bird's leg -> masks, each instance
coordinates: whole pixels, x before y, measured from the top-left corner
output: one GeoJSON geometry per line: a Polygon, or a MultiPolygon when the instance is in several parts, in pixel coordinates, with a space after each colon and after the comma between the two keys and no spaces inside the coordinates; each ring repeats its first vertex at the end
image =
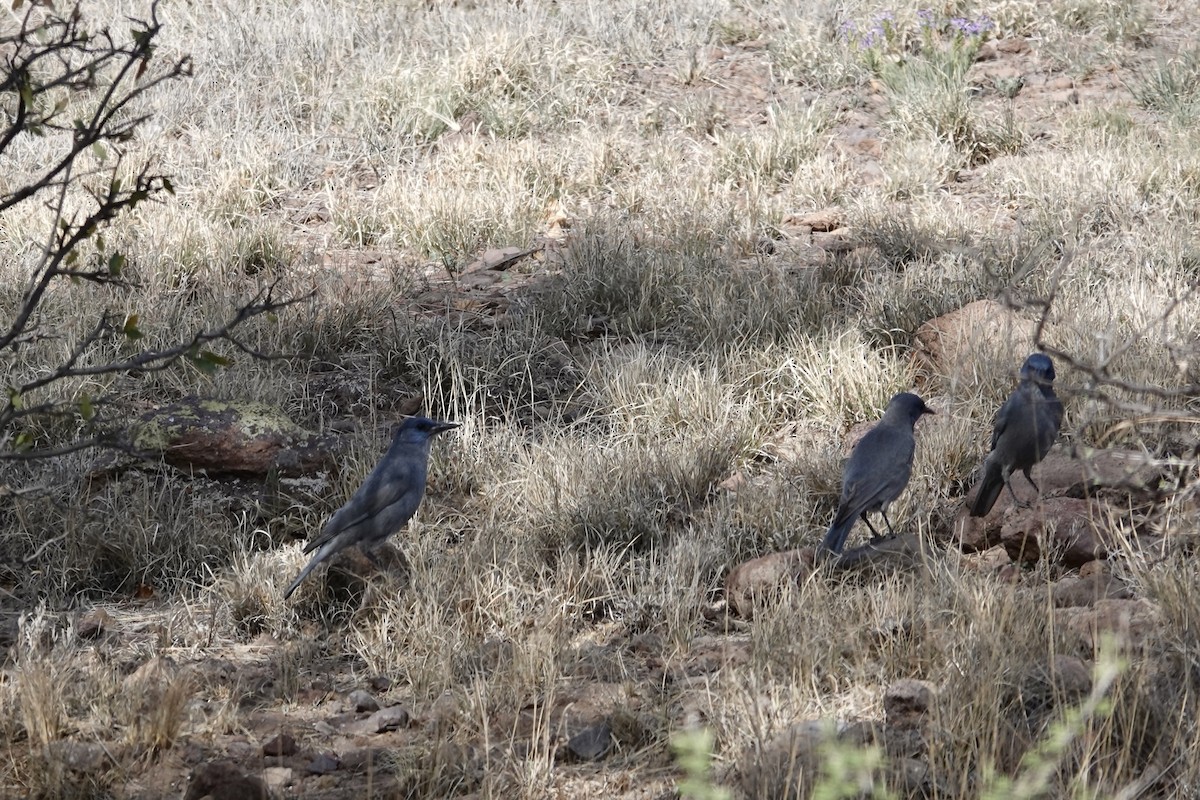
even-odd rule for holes
{"type": "Polygon", "coordinates": [[[1041,494],[1040,486],[1032,479],[1031,472],[1031,468],[1024,468],[1023,473],[1029,482],[1035,489],[1037,493],[1034,502],[1026,504],[1026,507],[1032,506],[1036,501],[1040,500],[1041,494]]]}
{"type": "Polygon", "coordinates": [[[867,525],[873,535],[869,542],[871,544],[877,543],[883,540],[884,538],[875,528],[870,521],[866,512],[864,511],[860,517],[867,525]]]}
{"type": "Polygon", "coordinates": [[[1011,473],[1005,474],[1003,473],[1003,480],[1011,495],[1014,505],[1021,508],[1027,507],[1027,505],[1018,499],[1012,486],[1011,473]]]}
{"type": "Polygon", "coordinates": [[[889,538],[895,538],[896,534],[893,529],[890,522],[889,518],[887,516],[886,511],[881,508],[880,512],[884,519],[889,531],[889,538]]]}

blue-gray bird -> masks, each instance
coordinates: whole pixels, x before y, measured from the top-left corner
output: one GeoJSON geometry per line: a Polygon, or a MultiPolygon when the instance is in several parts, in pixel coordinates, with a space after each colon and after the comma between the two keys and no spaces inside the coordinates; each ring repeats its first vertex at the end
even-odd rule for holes
{"type": "Polygon", "coordinates": [[[880,422],[862,437],[852,452],[844,468],[842,489],[838,510],[817,552],[826,556],[840,554],[855,522],[860,518],[869,526],[875,539],[881,538],[868,518],[868,512],[879,510],[890,532],[895,535],[886,514],[886,506],[898,497],[909,482],[915,449],[914,425],[922,415],[935,413],[914,393],[900,393],[891,398],[880,422]]]}
{"type": "Polygon", "coordinates": [[[1034,353],[1026,359],[1020,370],[1020,382],[997,413],[991,440],[990,452],[985,461],[976,496],[970,508],[970,516],[981,517],[989,513],[1006,484],[1014,501],[1019,503],[1011,485],[1011,473],[1019,468],[1041,496],[1040,489],[1031,477],[1031,468],[1045,457],[1057,438],[1063,416],[1063,407],[1053,391],[1055,372],[1052,360],[1044,354],[1034,353]]]}
{"type": "Polygon", "coordinates": [[[284,594],[285,600],[319,564],[340,551],[358,544],[369,557],[373,549],[401,528],[416,512],[424,495],[432,437],[439,433],[457,427],[457,423],[438,421],[422,417],[411,417],[404,420],[395,432],[389,449],[348,502],[329,519],[320,536],[307,544],[304,553],[318,550],[284,594]]]}

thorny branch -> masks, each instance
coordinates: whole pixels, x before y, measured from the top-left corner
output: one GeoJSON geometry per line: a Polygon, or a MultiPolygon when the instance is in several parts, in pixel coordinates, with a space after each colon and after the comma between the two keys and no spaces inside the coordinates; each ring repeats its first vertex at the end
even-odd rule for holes
{"type": "MultiPolygon", "coordinates": [[[[124,275],[125,254],[106,251],[102,231],[114,220],[144,202],[175,192],[170,179],[144,163],[130,179],[121,147],[150,116],[138,109],[139,100],[162,84],[191,75],[191,59],[185,56],[163,63],[153,60],[162,24],[158,16],[159,0],[153,0],[145,19],[131,18],[128,38],[118,38],[108,29],[90,30],[79,5],[60,14],[48,2],[30,5],[16,30],[0,37],[0,169],[9,147],[21,134],[44,137],[63,146],[32,176],[0,191],[0,214],[7,214],[42,196],[54,224],[40,244],[41,254],[29,271],[28,284],[6,327],[0,325],[0,356],[13,360],[18,349],[51,335],[39,331],[39,312],[51,288],[63,280],[134,289],[124,275]]],[[[277,298],[278,283],[261,290],[222,322],[188,334],[168,347],[143,349],[124,357],[89,360],[107,342],[133,343],[142,337],[135,319],[103,309],[95,323],[71,345],[69,353],[38,376],[7,388],[7,401],[0,409],[0,460],[62,454],[97,445],[119,446],[116,436],[102,431],[104,410],[116,407],[111,396],[65,400],[37,399],[38,391],[65,380],[157,372],[185,362],[207,371],[226,365],[228,360],[204,348],[218,340],[251,357],[272,358],[240,340],[235,330],[253,318],[273,314],[309,297],[277,298]],[[89,436],[74,442],[47,442],[37,448],[19,423],[44,417],[82,417],[89,436]]]]}

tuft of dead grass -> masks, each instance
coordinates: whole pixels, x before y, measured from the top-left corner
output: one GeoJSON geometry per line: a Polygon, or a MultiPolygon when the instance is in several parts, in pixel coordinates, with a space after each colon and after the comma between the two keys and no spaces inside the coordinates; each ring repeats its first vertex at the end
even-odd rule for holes
{"type": "MultiPolygon", "coordinates": [[[[914,382],[910,338],[921,322],[979,299],[1003,299],[1047,319],[1045,341],[1098,370],[1059,368],[1072,441],[1130,447],[1170,460],[1185,491],[1194,468],[1194,399],[1138,391],[1195,386],[1198,187],[1191,52],[1175,44],[1170,4],[1145,0],[985,0],[965,10],[990,16],[1007,48],[953,65],[901,42],[883,73],[838,35],[841,24],[887,12],[915,21],[920,3],[755,4],[562,0],[552,3],[190,5],[171,8],[165,50],[194,54],[198,75],[173,95],[153,97],[151,128],[127,150],[178,176],[179,199],[113,226],[138,286],[126,291],[63,286],[43,306],[46,331],[7,366],[13,382],[38,373],[68,350],[98,306],[138,315],[152,345],[218,317],[266,282],[313,293],[312,303],[244,331],[248,345],[289,358],[236,363],[214,377],[186,371],[49,388],[63,397],[109,389],[135,410],[193,394],[274,403],[303,425],[347,440],[336,472],[254,487],[150,464],[88,487],[89,456],[0,465],[6,487],[42,489],[0,497],[0,608],[26,616],[0,683],[0,780],[17,794],[127,796],[185,749],[215,760],[284,727],[314,751],[334,746],[323,730],[346,692],[365,686],[413,715],[363,775],[333,774],[337,791],[497,797],[606,796],[677,788],[670,740],[681,730],[712,730],[712,782],[733,787],[744,759],[799,722],[880,723],[888,684],[917,677],[936,687],[935,731],[923,756],[945,797],[1187,795],[1196,784],[1196,589],[1187,532],[1196,523],[1190,493],[1151,508],[1113,507],[1114,569],[1163,615],[1147,647],[1108,655],[1065,630],[1049,598],[1056,571],[1041,564],[1009,586],[947,551],[932,569],[857,580],[806,579],[746,621],[724,616],[720,588],[730,567],[748,558],[818,542],[836,504],[847,435],[914,382]],[[435,447],[425,505],[395,541],[412,568],[404,579],[376,575],[350,603],[313,582],[286,604],[279,590],[301,565],[300,546],[371,470],[401,409],[414,408],[464,424],[435,447]],[[81,777],[46,753],[63,740],[122,744],[117,769],[81,777]],[[563,746],[579,729],[602,720],[612,727],[614,750],[596,764],[570,764],[563,746]],[[1061,654],[1098,663],[1101,691],[1077,693],[1051,668],[1061,654]],[[97,605],[114,610],[115,629],[94,641],[80,639],[65,614],[97,605]],[[488,247],[542,248],[506,271],[464,271],[488,247]],[[846,231],[807,231],[794,220],[832,205],[846,231]],[[159,658],[165,672],[136,687],[128,677],[159,658]],[[994,67],[1015,69],[1022,82],[996,83],[994,67]],[[1055,96],[1066,76],[1080,102],[1055,96]]],[[[920,425],[914,477],[891,521],[942,548],[1018,362],[1008,342],[990,342],[967,371],[923,376],[922,392],[940,412],[920,425]]],[[[14,308],[46,218],[0,219],[0,305],[14,308]]],[[[831,754],[879,787],[892,752],[831,754]]],[[[15,142],[4,173],[15,181],[42,157],[35,140],[15,142]]],[[[118,20],[135,6],[111,2],[87,12],[118,20]]],[[[72,438],[69,422],[34,432],[41,438],[72,438]]],[[[841,781],[831,760],[816,779],[841,781]]]]}

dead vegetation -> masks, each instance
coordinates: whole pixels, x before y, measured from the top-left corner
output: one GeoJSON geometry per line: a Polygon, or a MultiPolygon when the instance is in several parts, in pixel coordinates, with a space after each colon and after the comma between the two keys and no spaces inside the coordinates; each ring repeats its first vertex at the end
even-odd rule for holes
{"type": "MultiPolygon", "coordinates": [[[[1200,784],[1196,714],[1195,425],[1198,160],[1192,19],[1176,4],[1146,0],[991,0],[937,5],[926,37],[918,3],[473,2],[469,3],[208,3],[163,7],[165,56],[191,54],[196,76],[150,97],[151,127],[127,146],[175,177],[178,197],[115,225],[138,287],[115,298],[140,314],[149,344],[220,318],[266,284],[312,300],[246,327],[244,340],[285,360],[240,360],[214,375],[174,369],[128,383],[130,405],[147,410],[197,397],[278,407],[302,429],[341,440],[334,468],[303,473],[201,474],[173,459],[102,473],[92,453],[1,466],[0,635],[9,653],[0,688],[0,795],[159,798],[221,781],[260,780],[280,797],[672,797],[690,748],[712,746],[686,796],[808,796],[1030,797],[1191,796],[1200,784]],[[1117,447],[1146,455],[1158,476],[1152,492],[1074,481],[1061,496],[1103,503],[1106,559],[1085,577],[1050,557],[1028,564],[991,545],[966,555],[954,522],[997,409],[1035,338],[1057,355],[1068,420],[1059,448],[1117,447]],[[913,386],[940,412],[920,426],[912,481],[889,515],[934,554],[925,568],[784,582],[743,616],[726,613],[724,577],[747,558],[815,545],[835,509],[847,434],[913,386]],[[397,417],[419,410],[463,425],[434,448],[425,506],[395,541],[408,565],[349,589],[319,575],[285,604],[280,593],[302,564],[301,546],[372,468],[397,417]],[[959,356],[913,362],[922,324],[981,299],[993,321],[1015,305],[1030,323],[990,329],[959,356]],[[1063,577],[1123,587],[1082,607],[1061,604],[1063,577]],[[971,42],[950,21],[986,18],[995,26],[971,42]],[[506,246],[525,255],[489,260],[485,251],[506,246]]],[[[74,337],[97,300],[93,287],[63,286],[44,309],[61,337],[32,344],[19,367],[30,374],[74,337]]],[[[0,217],[9,309],[45,219],[0,217]]],[[[3,167],[16,177],[40,158],[32,138],[3,167]]],[[[96,1],[84,13],[117,20],[137,4],[96,1]]]]}

